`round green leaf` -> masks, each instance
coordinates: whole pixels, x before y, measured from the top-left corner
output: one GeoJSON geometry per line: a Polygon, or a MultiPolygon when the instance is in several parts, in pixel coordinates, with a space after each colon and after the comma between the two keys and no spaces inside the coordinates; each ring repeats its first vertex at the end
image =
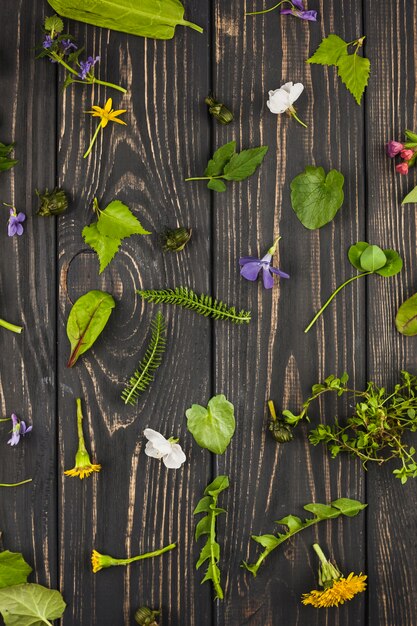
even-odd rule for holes
{"type": "Polygon", "coordinates": [[[224,395],[221,394],[213,397],[209,402],[207,409],[200,405],[193,404],[191,408],[186,411],[187,423],[187,427],[200,447],[205,448],[216,454],[223,454],[230,442],[235,430],[235,426],[234,409],[233,404],[228,401],[224,395]]]}
{"type": "Polygon", "coordinates": [[[401,271],[403,266],[403,261],[399,254],[394,250],[388,249],[384,249],[384,253],[387,260],[385,266],[376,271],[376,273],[382,276],[386,277],[393,276],[401,271]]]}
{"type": "Polygon", "coordinates": [[[326,175],[322,167],[307,166],[304,172],[295,177],[291,183],[291,201],[293,209],[301,222],[305,227],[312,230],[322,227],[333,219],[343,203],[344,197],[343,189],[344,177],[338,170],[332,170],[326,175]]]}
{"type": "Polygon", "coordinates": [[[401,305],[396,315],[395,322],[397,330],[402,334],[408,336],[413,336],[417,335],[417,294],[414,294],[401,305]]]}
{"type": "Polygon", "coordinates": [[[362,267],[360,263],[360,258],[363,252],[371,245],[366,242],[357,242],[356,244],[352,245],[349,249],[348,253],[348,257],[350,262],[354,267],[360,271],[362,271],[362,267]]]}
{"type": "Polygon", "coordinates": [[[360,262],[361,268],[365,271],[375,272],[377,270],[385,266],[387,262],[387,258],[385,254],[382,249],[375,245],[369,245],[364,251],[360,257],[360,262]]]}

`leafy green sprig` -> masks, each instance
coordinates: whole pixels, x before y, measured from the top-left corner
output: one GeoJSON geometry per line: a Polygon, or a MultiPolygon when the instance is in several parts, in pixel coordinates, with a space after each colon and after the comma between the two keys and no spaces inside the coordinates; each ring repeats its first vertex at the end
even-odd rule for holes
{"type": "Polygon", "coordinates": [[[230,486],[228,477],[224,475],[220,475],[211,483],[205,489],[203,498],[199,501],[192,514],[207,513],[198,523],[195,530],[195,538],[196,542],[202,535],[207,535],[207,540],[201,551],[195,569],[199,569],[204,563],[208,561],[208,568],[202,582],[203,583],[211,579],[215,593],[215,599],[223,599],[224,595],[220,579],[220,571],[218,564],[220,557],[220,546],[216,538],[216,519],[221,513],[226,513],[225,509],[218,508],[217,503],[219,494],[230,486]]]}
{"type": "Polygon", "coordinates": [[[239,153],[236,152],[236,142],[232,141],[217,149],[208,164],[203,176],[197,177],[186,178],[185,181],[208,180],[207,188],[219,192],[223,192],[227,189],[224,181],[241,181],[251,176],[256,170],[262,162],[268,150],[268,146],[263,146],[244,150],[239,153]]]}
{"type": "Polygon", "coordinates": [[[348,255],[349,260],[352,265],[361,272],[361,273],[347,280],[336,289],[317,313],[304,331],[306,333],[311,329],[326,308],[343,288],[354,281],[364,276],[375,274],[385,277],[393,276],[402,270],[403,262],[398,252],[390,249],[382,249],[375,245],[368,244],[367,242],[358,242],[349,248],[348,255]]]}
{"type": "Polygon", "coordinates": [[[6,145],[0,142],[0,171],[5,171],[11,168],[18,163],[18,161],[9,157],[14,147],[14,143],[10,144],[11,145],[6,145]]]}
{"type": "Polygon", "coordinates": [[[309,433],[309,440],[314,445],[321,443],[326,445],[333,458],[344,452],[360,459],[365,469],[370,461],[381,465],[393,459],[400,461],[400,467],[394,470],[393,474],[404,484],[408,479],[417,477],[417,460],[415,456],[416,450],[405,442],[406,435],[417,431],[417,378],[405,371],[401,371],[401,383],[395,385],[393,393],[388,393],[384,387],[379,387],[373,382],[368,382],[365,391],[354,389],[347,386],[348,376],[345,372],[342,377],[329,376],[323,383],[314,385],[312,389],[312,395],[304,402],[300,415],[295,415],[289,411],[282,411],[286,421],[290,426],[295,426],[304,418],[308,420],[308,411],[312,402],[327,392],[336,393],[339,397],[348,394],[358,398],[353,415],[349,417],[343,426],[336,417],[333,425],[321,424],[309,433]]]}
{"type": "Polygon", "coordinates": [[[284,533],[268,534],[257,536],[252,536],[253,540],[261,545],[264,549],[257,560],[254,564],[242,563],[242,567],[246,569],[256,577],[260,567],[272,551],[299,532],[322,521],[337,518],[342,515],[349,517],[354,517],[368,505],[355,500],[345,498],[341,498],[332,502],[328,505],[316,503],[306,504],[303,508],[307,511],[313,513],[314,517],[303,520],[298,517],[290,514],[274,523],[286,526],[289,529],[284,533]]]}

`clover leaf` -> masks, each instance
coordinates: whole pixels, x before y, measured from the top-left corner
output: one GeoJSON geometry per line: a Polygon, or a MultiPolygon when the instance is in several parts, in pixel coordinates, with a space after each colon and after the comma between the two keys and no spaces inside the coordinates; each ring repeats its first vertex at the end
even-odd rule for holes
{"type": "Polygon", "coordinates": [[[344,197],[343,187],[344,183],[344,176],[337,170],[331,170],[327,175],[322,167],[307,166],[304,172],[296,176],[291,183],[291,199],[292,207],[302,224],[307,228],[313,230],[322,227],[333,219],[343,203],[344,197]]]}
{"type": "Polygon", "coordinates": [[[210,399],[207,408],[197,404],[193,404],[186,412],[187,422],[187,427],[200,447],[205,448],[216,454],[223,454],[230,442],[235,430],[234,406],[226,398],[223,394],[219,394],[210,399]]]}

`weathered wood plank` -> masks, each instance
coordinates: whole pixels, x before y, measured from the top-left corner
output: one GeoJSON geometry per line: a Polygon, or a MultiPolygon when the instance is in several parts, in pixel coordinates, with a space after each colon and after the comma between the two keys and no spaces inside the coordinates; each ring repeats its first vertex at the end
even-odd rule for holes
{"type": "MultiPolygon", "coordinates": [[[[302,331],[333,288],[353,273],[346,256],[349,245],[364,236],[364,179],[359,158],[363,129],[363,113],[338,80],[334,69],[306,66],[305,59],[316,49],[322,37],[333,31],[349,41],[361,34],[361,2],[339,3],[315,3],[320,13],[320,23],[310,24],[276,13],[244,19],[243,12],[263,8],[264,2],[247,2],[230,6],[215,2],[215,93],[233,108],[237,121],[225,129],[216,127],[215,146],[235,138],[241,148],[267,144],[270,150],[259,172],[249,182],[235,183],[224,195],[214,196],[214,287],[216,294],[253,311],[253,320],[248,328],[232,328],[219,324],[215,326],[215,391],[225,393],[236,407],[237,432],[224,457],[217,458],[217,471],[231,476],[229,495],[221,500],[228,512],[221,534],[226,599],[218,608],[216,624],[364,624],[365,598],[358,598],[353,606],[328,616],[300,604],[300,594],[316,586],[317,564],[310,546],[317,538],[344,568],[363,569],[365,549],[364,517],[327,524],[298,538],[271,556],[255,580],[239,568],[242,559],[253,561],[258,552],[249,535],[274,532],[274,521],[289,513],[302,514],[302,505],[310,501],[326,502],[341,496],[364,498],[364,478],[360,466],[346,458],[332,462],[324,449],[313,449],[306,440],[306,428],[299,428],[294,442],[278,447],[266,432],[266,401],[272,396],[278,409],[296,409],[313,384],[331,373],[341,374],[345,369],[358,384],[364,379],[365,353],[360,347],[365,338],[364,286],[356,285],[346,290],[307,336],[302,331]],[[290,181],[309,164],[340,169],[345,176],[345,202],[334,222],[317,233],[304,230],[290,206],[290,181]],[[276,285],[272,292],[239,277],[238,257],[264,254],[277,234],[283,235],[276,264],[292,276],[276,285]],[[309,125],[307,131],[285,116],[276,118],[266,108],[267,92],[290,80],[304,83],[306,90],[296,105],[300,117],[309,125]]],[[[312,412],[313,423],[332,420],[337,406],[330,402],[312,412]]]]}
{"type": "MultiPolygon", "coordinates": [[[[417,353],[415,339],[401,336],[395,329],[394,318],[399,304],[415,292],[416,259],[415,240],[416,226],[414,205],[401,207],[402,198],[417,183],[414,171],[407,177],[402,177],[394,172],[394,163],[385,156],[384,143],[391,138],[401,138],[405,128],[416,128],[416,109],[415,86],[417,75],[417,53],[416,46],[417,2],[401,0],[396,3],[385,2],[381,4],[372,0],[364,5],[366,9],[366,51],[372,62],[372,74],[366,98],[367,202],[367,229],[369,241],[398,250],[404,259],[404,270],[394,278],[369,280],[367,297],[368,305],[368,378],[388,388],[397,383],[400,370],[405,369],[414,373],[417,353]]],[[[371,583],[369,593],[369,625],[388,624],[392,626],[417,624],[416,583],[414,573],[417,566],[413,528],[415,524],[416,490],[415,481],[411,480],[404,486],[391,474],[396,464],[381,468],[371,468],[368,475],[367,488],[370,513],[368,528],[368,572],[371,583]]]]}
{"type": "Polygon", "coordinates": [[[39,43],[44,11],[42,3],[20,0],[1,3],[0,16],[3,27],[0,47],[2,96],[0,108],[0,140],[7,143],[16,141],[15,156],[20,162],[13,170],[0,174],[1,201],[13,204],[27,215],[22,237],[7,238],[8,208],[1,206],[1,223],[2,252],[0,260],[1,317],[24,326],[23,334],[17,336],[3,329],[0,333],[0,350],[1,358],[0,383],[1,416],[9,416],[13,412],[33,426],[33,432],[15,448],[6,445],[9,436],[9,425],[1,424],[1,447],[0,482],[14,482],[32,476],[33,483],[11,490],[2,489],[0,501],[0,527],[3,532],[4,548],[22,552],[35,571],[32,579],[47,585],[57,585],[56,522],[56,441],[55,398],[56,385],[55,364],[55,281],[56,273],[55,250],[55,221],[36,216],[37,199],[34,192],[35,188],[53,187],[55,180],[55,73],[41,61],[35,60],[34,47],[39,43]]]}
{"type": "Polygon", "coordinates": [[[61,220],[59,232],[60,265],[59,374],[61,383],[59,400],[61,477],[60,524],[61,576],[66,596],[73,599],[62,623],[66,625],[131,624],[134,610],[144,604],[162,609],[164,622],[198,624],[201,613],[210,621],[212,605],[208,586],[202,587],[194,569],[198,553],[193,540],[194,523],[192,511],[210,477],[210,459],[186,435],[184,411],[193,402],[207,396],[210,385],[210,322],[188,311],[163,309],[168,323],[168,349],[152,386],[135,407],[124,406],[119,397],[124,385],[144,354],[149,338],[149,325],[158,308],[137,300],[135,288],[162,288],[185,284],[199,291],[209,291],[209,244],[210,222],[209,204],[205,192],[183,181],[191,165],[198,167],[204,160],[209,140],[209,122],[202,102],[209,88],[208,9],[204,4],[198,12],[191,7],[187,14],[205,28],[204,36],[179,28],[174,41],[158,42],[131,37],[70,23],[70,28],[89,53],[101,54],[100,73],[111,81],[122,81],[129,90],[123,98],[118,93],[78,86],[66,92],[60,104],[60,137],[59,162],[60,182],[74,195],[74,210],[61,220]],[[167,226],[185,225],[194,228],[193,239],[181,254],[163,254],[156,233],[149,237],[135,236],[123,242],[120,252],[99,278],[97,256],[86,248],[81,237],[81,228],[92,220],[91,203],[96,195],[103,206],[116,197],[127,203],[151,232],[157,233],[167,226]],[[68,353],[64,327],[72,301],[93,287],[112,292],[118,304],[104,333],[89,354],[83,356],[72,371],[63,367],[68,353]],[[104,466],[100,474],[83,482],[61,476],[63,469],[71,466],[76,447],[75,426],[75,396],[85,398],[86,430],[94,458],[104,466]],[[149,426],[168,436],[179,436],[188,456],[186,466],[176,472],[145,456],[142,431],[149,426]],[[95,124],[83,114],[94,103],[101,103],[113,95],[115,108],[126,108],[127,127],[106,128],[88,161],[81,158],[95,124]],[[178,540],[176,552],[123,569],[115,568],[92,575],[89,560],[92,547],[118,557],[152,550],[178,540]]]}

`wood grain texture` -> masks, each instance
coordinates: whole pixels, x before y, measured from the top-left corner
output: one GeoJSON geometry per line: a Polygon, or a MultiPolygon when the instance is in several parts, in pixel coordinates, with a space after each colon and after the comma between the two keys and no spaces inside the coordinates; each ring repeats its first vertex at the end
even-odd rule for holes
{"type": "MultiPolygon", "coordinates": [[[[368,240],[398,250],[404,260],[404,270],[398,275],[388,280],[374,280],[368,284],[368,377],[389,388],[397,383],[400,370],[406,369],[415,374],[417,350],[415,338],[402,336],[395,330],[394,319],[399,305],[416,291],[416,232],[415,205],[400,206],[402,199],[417,183],[415,172],[411,171],[406,178],[395,173],[394,162],[385,156],[384,143],[392,138],[402,139],[405,128],[417,129],[416,83],[417,77],[417,52],[415,43],[417,26],[417,2],[403,2],[378,4],[371,0],[366,6],[367,52],[373,63],[372,76],[366,98],[367,210],[367,224],[368,240]]],[[[395,463],[369,473],[367,484],[369,506],[373,513],[369,518],[368,533],[368,571],[371,582],[369,596],[369,625],[374,626],[383,623],[392,626],[414,626],[417,622],[416,584],[414,573],[417,566],[416,540],[413,531],[417,498],[415,484],[410,480],[404,487],[392,476],[395,463]]]]}

